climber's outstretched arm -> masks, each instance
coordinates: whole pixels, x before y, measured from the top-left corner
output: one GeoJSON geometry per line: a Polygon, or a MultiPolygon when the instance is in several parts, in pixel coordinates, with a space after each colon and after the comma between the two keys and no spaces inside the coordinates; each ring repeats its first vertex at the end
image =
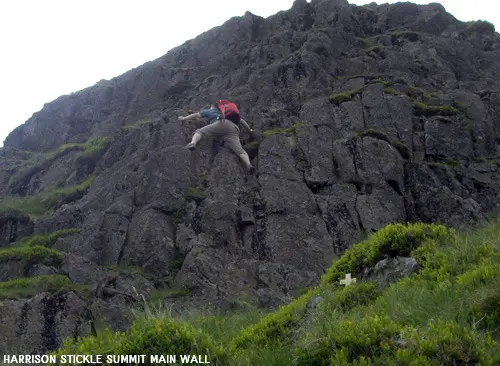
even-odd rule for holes
{"type": "Polygon", "coordinates": [[[179,116],[178,119],[182,121],[187,120],[198,118],[202,117],[201,116],[199,112],[195,113],[194,113],[184,117],[185,116],[179,116]]]}
{"type": "Polygon", "coordinates": [[[243,126],[248,132],[249,133],[251,133],[253,131],[249,126],[247,122],[242,118],[240,118],[240,122],[243,126]]]}

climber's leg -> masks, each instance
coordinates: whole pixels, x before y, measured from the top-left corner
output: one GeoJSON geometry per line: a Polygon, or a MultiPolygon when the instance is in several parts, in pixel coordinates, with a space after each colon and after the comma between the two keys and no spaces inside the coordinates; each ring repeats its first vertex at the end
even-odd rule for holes
{"type": "Polygon", "coordinates": [[[197,143],[202,139],[203,135],[203,134],[197,131],[194,134],[190,143],[186,145],[187,148],[192,151],[195,150],[196,146],[197,143]]]}
{"type": "MultiPolygon", "coordinates": [[[[233,125],[234,127],[229,128],[230,132],[224,136],[224,140],[227,147],[231,149],[240,159],[244,164],[249,173],[252,174],[255,170],[250,161],[250,159],[246,151],[242,148],[241,143],[239,137],[239,130],[237,126],[233,125]]],[[[232,123],[233,122],[227,122],[232,123]]]]}

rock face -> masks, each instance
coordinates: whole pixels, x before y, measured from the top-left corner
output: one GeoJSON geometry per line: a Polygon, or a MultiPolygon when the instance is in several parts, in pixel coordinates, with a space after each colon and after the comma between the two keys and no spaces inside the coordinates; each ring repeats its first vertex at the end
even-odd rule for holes
{"type": "Polygon", "coordinates": [[[366,268],[363,274],[363,280],[368,281],[374,281],[381,287],[385,287],[390,283],[409,276],[419,271],[420,266],[414,258],[396,256],[395,258],[387,258],[378,262],[373,268],[366,268]]]}
{"type": "MultiPolygon", "coordinates": [[[[342,0],[297,0],[291,9],[265,19],[246,12],[170,51],[164,56],[113,79],[53,101],[9,135],[0,154],[0,193],[4,195],[32,195],[80,183],[89,175],[97,177],[86,193],[59,202],[50,216],[29,219],[19,214],[4,213],[0,218],[0,246],[10,245],[23,236],[77,227],[81,233],[58,240],[54,248],[67,254],[61,269],[73,282],[95,286],[103,281],[116,291],[150,293],[154,288],[186,291],[190,296],[166,297],[175,309],[221,307],[240,300],[274,307],[297,295],[305,287],[311,286],[338,255],[366,234],[393,222],[424,221],[458,226],[476,223],[500,204],[500,35],[485,24],[465,24],[456,20],[438,4],[420,6],[409,3],[353,6],[342,0]],[[194,153],[182,147],[202,122],[179,122],[176,118],[224,96],[237,102],[244,117],[263,135],[256,144],[241,135],[258,173],[248,177],[235,155],[217,141],[203,141],[194,153]],[[109,136],[109,143],[82,168],[82,152],[73,149],[52,153],[66,143],[84,143],[94,136],[109,136]],[[106,280],[109,266],[137,267],[142,274],[130,277],[120,274],[106,280]]],[[[0,332],[8,345],[21,342],[31,351],[56,347],[66,333],[56,331],[58,342],[21,339],[13,329],[21,317],[12,315],[10,333],[0,332]]],[[[103,322],[126,324],[121,308],[112,300],[122,295],[107,295],[88,306],[90,312],[111,308],[103,322]]],[[[0,301],[1,307],[24,309],[25,301],[34,310],[42,299],[0,301]]],[[[83,334],[89,330],[76,327],[76,319],[69,335],[83,334]]],[[[85,306],[66,301],[76,314],[85,306]]],[[[127,305],[126,295],[118,303],[127,305]]]]}
{"type": "Polygon", "coordinates": [[[7,354],[14,351],[18,354],[28,354],[32,352],[40,354],[63,345],[60,341],[70,337],[90,335],[90,313],[86,307],[86,303],[73,293],[69,292],[65,294],[52,294],[42,293],[28,300],[9,300],[0,302],[0,319],[2,326],[2,331],[0,337],[0,353],[7,354]]]}

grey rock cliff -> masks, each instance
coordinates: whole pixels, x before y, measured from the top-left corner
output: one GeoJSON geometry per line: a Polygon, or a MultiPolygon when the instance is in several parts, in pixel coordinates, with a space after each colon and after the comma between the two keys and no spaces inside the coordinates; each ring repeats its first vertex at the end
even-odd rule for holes
{"type": "MultiPolygon", "coordinates": [[[[157,289],[167,290],[163,300],[179,311],[191,308],[223,307],[234,301],[246,301],[264,306],[278,306],[318,282],[320,275],[342,252],[366,234],[394,222],[420,221],[441,223],[458,227],[479,222],[500,203],[500,35],[489,28],[460,23],[437,4],[421,6],[409,3],[354,6],[343,0],[296,1],[291,9],[265,19],[252,14],[236,17],[168,52],[165,56],[114,78],[49,103],[9,135],[0,154],[0,193],[4,195],[31,195],[80,183],[89,175],[97,176],[87,192],[56,204],[52,215],[31,219],[20,214],[0,214],[0,246],[9,246],[22,237],[77,226],[81,233],[60,239],[53,247],[66,255],[58,273],[67,274],[74,283],[111,288],[124,294],[103,291],[90,302],[64,301],[77,312],[84,308],[119,328],[127,325],[131,288],[146,295],[157,289]],[[177,117],[222,97],[239,102],[243,116],[264,135],[261,141],[253,144],[242,134],[245,147],[251,151],[257,174],[248,177],[235,155],[217,141],[203,141],[194,153],[182,147],[202,122],[179,123],[177,117]],[[44,160],[46,154],[68,143],[83,143],[96,136],[109,136],[109,143],[83,167],[79,151],[71,150],[44,160]],[[136,274],[109,273],[115,267],[136,267],[136,274]],[[186,290],[184,296],[171,296],[177,290],[186,290]]],[[[7,345],[20,342],[33,351],[57,346],[66,333],[57,331],[57,342],[20,339],[15,330],[26,304],[36,310],[40,299],[0,301],[1,307],[8,307],[12,334],[0,331],[7,345]]],[[[73,335],[90,332],[73,324],[73,335]]]]}

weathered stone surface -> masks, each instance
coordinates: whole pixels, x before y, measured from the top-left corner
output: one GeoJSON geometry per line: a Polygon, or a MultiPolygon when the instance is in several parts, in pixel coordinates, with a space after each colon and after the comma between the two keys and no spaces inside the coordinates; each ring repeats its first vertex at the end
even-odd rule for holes
{"type": "Polygon", "coordinates": [[[0,213],[0,247],[7,246],[16,241],[20,239],[21,237],[30,235],[33,231],[33,222],[27,217],[21,214],[13,213],[12,214],[6,213],[0,213]]]}
{"type": "Polygon", "coordinates": [[[158,278],[166,277],[169,273],[168,263],[173,260],[175,252],[175,232],[171,217],[155,210],[149,210],[135,213],[131,221],[127,234],[127,239],[122,250],[119,260],[120,264],[138,266],[144,271],[158,278]]]}
{"type": "Polygon", "coordinates": [[[134,318],[130,308],[126,306],[123,302],[118,302],[114,299],[106,301],[97,297],[89,307],[92,315],[92,321],[94,322],[96,329],[101,329],[105,326],[113,330],[124,331],[128,329],[134,318]]]}
{"type": "Polygon", "coordinates": [[[43,293],[27,300],[6,300],[0,301],[0,321],[2,328],[0,335],[0,353],[7,354],[14,352],[21,354],[42,354],[49,350],[53,350],[62,345],[63,341],[69,337],[90,335],[89,313],[85,304],[79,297],[72,292],[65,293],[53,294],[43,293]]]}
{"type": "Polygon", "coordinates": [[[328,194],[318,194],[316,198],[322,217],[329,233],[332,237],[334,250],[336,253],[340,253],[356,242],[361,237],[360,215],[357,209],[357,204],[358,193],[355,185],[339,184],[335,184],[332,188],[325,192],[328,194]]]}
{"type": "MultiPolygon", "coordinates": [[[[65,254],[61,266],[61,273],[66,274],[72,282],[80,284],[91,284],[99,282],[105,277],[106,271],[103,267],[99,266],[94,262],[85,257],[77,256],[73,254],[65,254]]],[[[58,245],[61,240],[60,238],[54,247],[54,249],[59,249],[58,245]]]]}
{"type": "Polygon", "coordinates": [[[410,164],[406,166],[406,181],[407,193],[405,197],[407,212],[407,219],[417,221],[434,222],[456,226],[469,225],[480,220],[482,216],[481,209],[478,203],[471,198],[464,198],[452,193],[448,187],[441,185],[438,179],[429,167],[419,164],[410,164]]]}
{"type": "MultiPolygon", "coordinates": [[[[394,222],[419,221],[442,223],[458,227],[475,223],[500,204],[500,124],[500,63],[500,35],[488,30],[479,32],[450,16],[440,4],[418,5],[407,3],[353,6],[344,0],[297,1],[290,10],[265,19],[249,13],[231,20],[170,51],[166,55],[118,77],[53,101],[10,134],[0,152],[0,194],[26,195],[44,191],[50,185],[78,184],[89,174],[97,176],[86,196],[57,208],[51,216],[37,218],[3,214],[0,220],[0,246],[13,246],[20,237],[74,227],[81,229],[79,234],[59,239],[53,248],[66,253],[60,270],[75,282],[112,290],[108,295],[102,290],[92,306],[96,313],[101,312],[104,324],[123,329],[130,323],[127,303],[135,301],[128,293],[132,287],[150,294],[154,287],[191,289],[189,296],[165,300],[175,311],[232,306],[242,302],[274,307],[297,295],[303,287],[314,285],[331,260],[369,232],[394,222]],[[190,113],[223,96],[235,101],[259,137],[258,144],[248,144],[256,174],[247,175],[238,157],[218,140],[203,139],[194,153],[183,147],[196,129],[206,125],[203,121],[180,122],[176,117],[190,113]],[[39,164],[45,153],[69,142],[83,143],[93,136],[110,136],[109,147],[85,169],[76,163],[76,152],[61,156],[48,165],[39,164]],[[141,267],[143,274],[113,273],[120,267],[141,267]],[[452,106],[457,110],[434,110],[429,106],[452,106]]],[[[48,264],[31,267],[31,274],[52,273],[48,264]]],[[[5,279],[22,271],[12,268],[2,272],[5,279]]]]}
{"type": "Polygon", "coordinates": [[[314,285],[317,281],[317,274],[313,271],[301,271],[294,267],[276,263],[262,263],[257,266],[256,280],[258,284],[257,294],[260,305],[266,307],[275,307],[289,301],[291,299],[300,296],[300,291],[307,287],[314,285]]]}
{"type": "Polygon", "coordinates": [[[329,125],[325,126],[321,125],[310,127],[299,127],[297,130],[298,142],[300,149],[297,160],[305,166],[304,178],[307,185],[311,188],[315,190],[321,187],[333,184],[334,173],[334,169],[332,156],[333,152],[333,131],[329,125]]]}
{"type": "Polygon", "coordinates": [[[267,250],[268,258],[274,262],[292,265],[300,269],[313,271],[320,274],[330,265],[335,256],[333,252],[333,244],[332,239],[327,230],[324,221],[317,216],[309,215],[299,215],[291,214],[289,215],[270,215],[267,220],[265,244],[267,250]]]}
{"type": "Polygon", "coordinates": [[[378,262],[374,267],[365,269],[363,276],[363,280],[368,281],[375,281],[379,286],[384,287],[390,283],[411,275],[419,270],[420,266],[414,258],[400,257],[399,256],[394,258],[387,258],[378,262]]]}

